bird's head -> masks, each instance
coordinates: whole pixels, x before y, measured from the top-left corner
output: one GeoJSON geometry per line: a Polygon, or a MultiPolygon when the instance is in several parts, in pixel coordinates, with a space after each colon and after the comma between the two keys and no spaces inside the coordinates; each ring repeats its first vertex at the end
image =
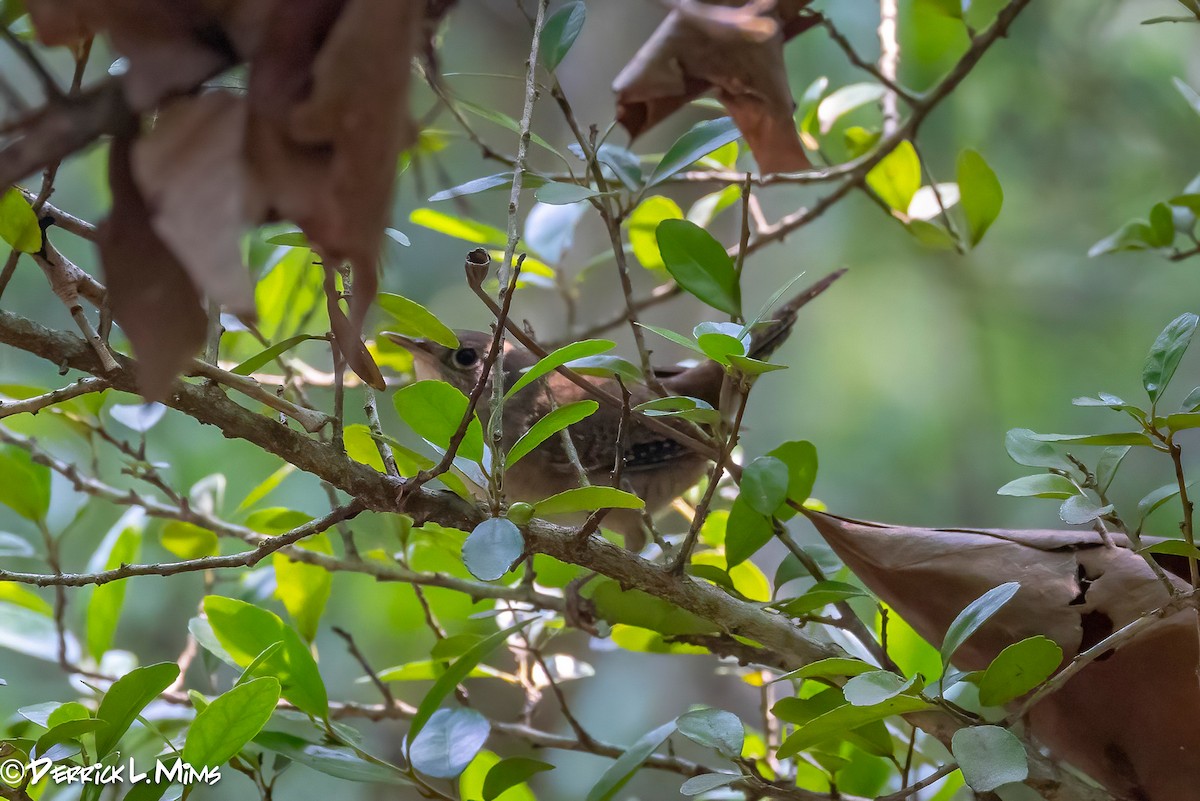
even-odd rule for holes
{"type": "Polygon", "coordinates": [[[426,339],[414,338],[391,332],[383,332],[383,336],[409,351],[414,356],[414,372],[419,380],[435,379],[447,382],[459,389],[465,394],[469,394],[479,379],[493,337],[489,333],[467,330],[460,330],[455,332],[459,341],[457,347],[452,348],[426,339]]]}

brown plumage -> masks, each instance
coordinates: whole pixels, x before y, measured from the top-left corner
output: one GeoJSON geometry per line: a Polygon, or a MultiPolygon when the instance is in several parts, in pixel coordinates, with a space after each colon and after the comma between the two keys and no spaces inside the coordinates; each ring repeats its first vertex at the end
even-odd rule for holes
{"type": "MultiPolygon", "coordinates": [[[[1117,547],[1107,547],[1092,531],[933,529],[897,527],[807,512],[820,533],[856,576],[932,643],[939,645],[956,614],[988,589],[1013,580],[1022,584],[1016,596],[959,649],[953,661],[964,670],[984,669],[1004,647],[1035,634],[1051,638],[1064,650],[1063,668],[1072,658],[1171,599],[1166,589],[1121,533],[1111,535],[1117,547]]],[[[1169,616],[1117,650],[1102,655],[1033,707],[1027,719],[1034,737],[1059,757],[1090,775],[1123,801],[1197,801],[1200,797],[1200,687],[1196,611],[1188,609],[1169,616]]],[[[1176,589],[1189,590],[1186,561],[1175,556],[1159,559],[1176,589]]]]}
{"type": "MultiPolygon", "coordinates": [[[[644,500],[649,514],[659,513],[702,478],[709,460],[650,427],[633,414],[627,431],[622,478],[627,488],[644,500]]],[[[458,331],[459,347],[452,349],[430,342],[387,333],[388,338],[412,351],[417,378],[444,380],[468,395],[479,379],[493,335],[477,331],[458,331]]],[[[579,485],[578,471],[571,463],[558,435],[547,440],[505,473],[504,489],[509,500],[534,502],[579,485]]],[[[521,390],[504,405],[503,447],[510,448],[524,432],[554,408],[593,396],[559,373],[551,373],[521,390]]],[[[595,413],[568,429],[590,484],[611,485],[621,413],[619,408],[602,402],[595,413]]],[[[788,338],[800,308],[831,285],[844,271],[835,272],[774,311],[772,321],[760,325],[752,335],[749,355],[764,360],[788,338]]],[[[719,409],[724,372],[718,362],[706,361],[694,366],[669,368],[659,371],[658,379],[669,394],[696,397],[719,409]]],[[[635,510],[614,510],[605,517],[603,525],[623,535],[628,548],[641,551],[646,542],[641,513],[635,510]]],[[[503,365],[505,388],[511,387],[525,370],[539,361],[530,351],[506,339],[503,365]]],[[[627,383],[631,406],[659,397],[646,385],[627,383]]],[[[620,386],[612,378],[586,377],[587,382],[619,398],[620,386]]],[[[488,423],[487,393],[477,407],[481,420],[488,423]]]]}

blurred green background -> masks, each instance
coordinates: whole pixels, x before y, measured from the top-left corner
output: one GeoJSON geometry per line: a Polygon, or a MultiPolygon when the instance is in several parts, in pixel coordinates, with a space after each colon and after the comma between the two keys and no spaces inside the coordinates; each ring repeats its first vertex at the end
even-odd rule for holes
{"type": "MultiPolygon", "coordinates": [[[[786,439],[810,439],[822,460],[815,494],[838,514],[905,524],[1040,528],[1057,526],[1056,503],[996,497],[996,487],[1023,473],[1004,453],[1004,431],[1014,427],[1063,432],[1117,430],[1122,421],[1110,411],[1071,407],[1070,398],[1102,390],[1137,399],[1142,358],[1161,327],[1183,311],[1197,311],[1195,263],[1171,264],[1149,253],[1087,258],[1089,245],[1178,191],[1200,171],[1200,119],[1171,84],[1173,75],[1200,86],[1200,56],[1194,25],[1140,25],[1144,18],[1178,13],[1172,0],[1059,0],[1033,3],[954,95],[925,122],[917,144],[937,180],[953,180],[954,159],[962,148],[977,148],[994,168],[1005,190],[1004,211],[979,248],[966,256],[924,248],[859,192],[813,223],[747,261],[747,308],[754,308],[801,269],[813,280],[836,267],[849,267],[849,274],[803,313],[795,333],[776,359],[792,369],[764,377],[752,395],[744,444],[747,459],[786,439]]],[[[449,135],[446,148],[412,166],[402,178],[392,223],[413,241],[385,252],[384,288],[420,300],[453,327],[482,327],[488,318],[462,281],[460,266],[469,245],[410,224],[409,212],[427,204],[504,227],[506,193],[494,192],[439,205],[426,203],[433,192],[504,168],[485,162],[443,111],[431,124],[449,135]]],[[[567,685],[575,712],[598,737],[626,742],[700,701],[754,716],[758,692],[735,679],[714,674],[714,660],[595,650],[577,633],[566,642],[597,669],[596,677],[567,685]]],[[[335,697],[375,700],[328,624],[352,630],[377,668],[417,658],[431,643],[410,589],[338,574],[319,646],[323,674],[335,697]]],[[[454,11],[439,49],[447,84],[455,94],[516,117],[520,112],[520,81],[476,73],[518,75],[528,52],[528,25],[508,2],[475,0],[454,11]]],[[[664,14],[659,5],[641,0],[590,1],[583,34],[558,72],[582,124],[605,128],[613,117],[611,81],[664,14]]],[[[183,489],[215,471],[228,476],[226,512],[279,465],[276,459],[170,413],[146,438],[154,458],[171,464],[165,473],[183,489]]],[[[131,581],[117,642],[145,663],[177,657],[203,588],[201,576],[131,581]]],[[[900,3],[901,82],[919,91],[930,86],[967,46],[963,27],[909,0],[900,3]]],[[[72,697],[67,679],[45,663],[0,650],[0,721],[27,703],[72,697]]],[[[786,55],[796,96],[821,75],[834,87],[867,80],[818,29],[791,42],[786,55]]],[[[96,148],[64,165],[53,202],[78,215],[96,221],[107,206],[103,149],[96,148]]],[[[67,330],[71,321],[28,260],[3,298],[3,307],[67,330]]],[[[280,782],[281,797],[408,798],[417,795],[345,784],[297,767],[280,782]]],[[[555,752],[559,770],[538,779],[542,798],[580,798],[607,761],[555,752]]],[[[1120,511],[1170,478],[1165,462],[1132,453],[1111,494],[1120,511]]],[[[866,3],[820,3],[863,54],[874,59],[877,7],[866,3]]],[[[546,339],[562,335],[563,313],[553,294],[527,288],[517,299],[514,311],[546,339]]],[[[80,568],[120,510],[90,509],[65,542],[68,567],[80,568]]],[[[618,310],[619,288],[607,266],[583,283],[582,322],[605,319],[618,310]]],[[[55,369],[9,348],[0,350],[2,383],[56,385],[55,369]]],[[[293,475],[268,500],[317,515],[327,508],[312,479],[293,475]]],[[[713,314],[682,297],[649,312],[647,321],[685,331],[713,314]]],[[[606,247],[601,224],[586,216],[562,269],[575,272],[606,247]]],[[[638,153],[660,153],[707,110],[687,109],[634,144],[638,153]]],[[[773,187],[759,193],[772,220],[828,190],[773,187]]],[[[553,103],[545,96],[535,113],[535,131],[562,150],[572,139],[553,103]]],[[[677,780],[644,773],[624,793],[644,798],[675,797],[677,780]]],[[[54,423],[29,423],[49,446],[81,459],[87,454],[54,423]]],[[[65,525],[81,501],[56,482],[54,522],[65,525]]],[[[514,134],[476,119],[481,135],[500,151],[515,151],[514,134]]],[[[391,724],[373,729],[380,755],[395,755],[403,726],[391,724]]],[[[370,541],[386,542],[390,522],[366,515],[355,526],[370,541]]],[[[96,269],[95,253],[60,234],[57,244],[87,269],[96,269]]],[[[1176,379],[1180,395],[1200,382],[1200,359],[1187,358],[1176,379]]],[[[429,591],[448,618],[485,608],[429,591]]],[[[236,776],[195,797],[231,797],[252,791],[236,776]]],[[[0,508],[0,528],[37,540],[29,524],[0,508]]],[[[711,230],[726,243],[736,240],[736,212],[727,212],[711,230]]],[[[520,704],[500,693],[483,706],[511,716],[520,704]]],[[[419,115],[437,106],[427,88],[418,86],[414,107],[419,115]]],[[[68,618],[79,623],[86,593],[75,592],[68,618]]],[[[546,153],[533,149],[535,169],[560,169],[546,153]]],[[[668,188],[685,208],[701,189],[668,188]]],[[[1171,514],[1152,519],[1150,532],[1171,533],[1171,514]]],[[[758,556],[769,575],[779,555],[769,550],[758,556]]],[[[0,69],[19,73],[17,61],[4,51],[0,69]]],[[[385,427],[402,428],[385,400],[385,427]]],[[[625,354],[633,354],[627,331],[616,332],[625,354]]],[[[397,688],[412,700],[428,685],[397,688]]],[[[241,594],[226,575],[217,591],[241,594]]],[[[97,75],[112,61],[101,55],[92,59],[97,75]]],[[[649,292],[652,277],[638,271],[638,287],[649,292]]],[[[150,536],[143,557],[162,556],[150,536]]],[[[681,355],[655,343],[663,360],[681,355]]]]}

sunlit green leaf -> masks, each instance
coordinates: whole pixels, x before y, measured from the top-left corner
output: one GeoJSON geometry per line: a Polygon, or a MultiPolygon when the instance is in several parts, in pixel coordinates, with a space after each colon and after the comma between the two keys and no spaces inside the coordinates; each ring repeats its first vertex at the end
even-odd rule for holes
{"type": "MultiPolygon", "coordinates": [[[[424,380],[400,388],[393,396],[393,402],[399,416],[415,433],[442,450],[447,449],[468,410],[469,400],[461,391],[446,382],[433,380],[424,380]]],[[[473,414],[456,455],[477,462],[482,460],[484,451],[482,427],[477,416],[473,414]]]]}
{"type": "Polygon", "coordinates": [[[656,234],[659,223],[668,219],[683,219],[684,215],[679,205],[672,199],[659,195],[653,195],[643,199],[628,217],[627,224],[629,241],[635,257],[642,267],[648,270],[666,270],[660,250],[656,234]]]}
{"type": "Polygon", "coordinates": [[[99,757],[105,756],[112,751],[143,709],[178,678],[180,671],[176,663],[164,662],[134,669],[113,683],[105,693],[96,712],[96,717],[107,725],[96,733],[96,752],[99,757]]]}
{"type": "Polygon", "coordinates": [[[1064,652],[1058,644],[1044,636],[1036,636],[1022,640],[1007,647],[992,661],[978,682],[980,703],[986,706],[999,706],[1023,695],[1036,687],[1052,675],[1062,662],[1064,652]]]}
{"type": "Polygon", "coordinates": [[[196,717],[189,728],[182,752],[184,762],[196,768],[219,766],[233,757],[258,734],[274,712],[280,696],[280,682],[272,677],[262,677],[236,686],[211,701],[196,717]]]}
{"type": "Polygon", "coordinates": [[[0,502],[28,520],[35,521],[44,519],[49,510],[51,485],[50,470],[47,466],[34,462],[28,452],[15,446],[2,446],[0,450],[0,502]]]}
{"type": "Polygon", "coordinates": [[[380,293],[377,298],[380,307],[394,319],[390,327],[403,336],[427,339],[448,348],[458,348],[459,341],[455,333],[422,305],[400,295],[389,293],[380,293]]]}
{"type": "Polygon", "coordinates": [[[978,243],[999,215],[1003,202],[1003,191],[995,174],[980,154],[973,150],[964,150],[959,156],[957,166],[957,176],[961,197],[961,206],[967,220],[970,244],[975,247],[978,243]]]}
{"type": "Polygon", "coordinates": [[[901,213],[906,212],[921,184],[921,164],[915,148],[909,140],[904,140],[867,173],[866,179],[869,186],[890,208],[901,213]]]}
{"type": "Polygon", "coordinates": [[[640,509],[644,507],[644,501],[631,493],[608,486],[590,486],[575,488],[558,493],[540,501],[534,505],[535,513],[540,516],[549,516],[608,508],[629,509],[640,509]]]}
{"type": "Polygon", "coordinates": [[[561,431],[593,414],[599,407],[598,402],[591,400],[582,400],[558,407],[540,419],[527,430],[510,449],[506,456],[506,466],[510,468],[536,447],[561,431]]]}
{"type": "Polygon", "coordinates": [[[817,117],[822,135],[828,134],[838,120],[855,109],[878,102],[886,92],[886,88],[879,84],[859,83],[841,87],[822,99],[817,109],[817,117]]]}
{"type": "MultiPolygon", "coordinates": [[[[299,633],[310,643],[316,638],[319,622],[325,610],[332,588],[332,577],[329,571],[318,566],[292,560],[282,553],[276,553],[271,556],[276,579],[276,596],[282,601],[299,633]]],[[[329,555],[333,553],[327,534],[321,533],[297,542],[294,547],[329,555]]]]}
{"type": "Polygon", "coordinates": [[[1153,343],[1144,365],[1142,376],[1143,385],[1152,402],[1156,402],[1168,385],[1189,345],[1200,318],[1196,314],[1188,312],[1181,315],[1167,325],[1153,343]]]}
{"type": "Polygon", "coordinates": [[[455,216],[427,208],[417,208],[410,215],[410,221],[419,226],[480,246],[504,247],[507,242],[507,234],[499,229],[483,223],[455,216]]]}
{"type": "Polygon", "coordinates": [[[656,230],[656,237],[665,266],[677,283],[687,291],[711,306],[732,315],[740,315],[741,299],[740,288],[733,262],[722,245],[705,230],[685,220],[669,220],[660,223],[656,230]]]}

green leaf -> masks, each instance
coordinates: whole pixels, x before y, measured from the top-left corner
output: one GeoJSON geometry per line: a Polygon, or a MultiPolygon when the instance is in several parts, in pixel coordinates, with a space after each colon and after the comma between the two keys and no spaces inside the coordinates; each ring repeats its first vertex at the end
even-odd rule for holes
{"type": "Polygon", "coordinates": [[[700,355],[705,355],[696,342],[678,333],[668,329],[649,325],[642,323],[638,323],[639,326],[668,340],[700,355]]]}
{"type": "Polygon", "coordinates": [[[506,467],[510,469],[521,459],[552,436],[590,416],[598,409],[599,403],[593,400],[581,400],[558,407],[534,423],[517,441],[507,453],[505,461],[506,467]]]}
{"type": "Polygon", "coordinates": [[[536,190],[535,197],[541,203],[552,205],[567,205],[600,196],[600,193],[590,187],[578,184],[553,181],[549,181],[536,190]]]}
{"type": "Polygon", "coordinates": [[[1156,402],[1171,380],[1191,340],[1200,319],[1197,315],[1189,312],[1181,315],[1167,325],[1153,343],[1144,365],[1142,376],[1143,385],[1151,401],[1156,402]]]}
{"type": "Polygon", "coordinates": [[[44,519],[49,510],[51,485],[50,470],[47,466],[35,463],[28,452],[15,446],[0,447],[0,501],[22,517],[35,522],[44,519]]]}
{"type": "Polygon", "coordinates": [[[609,508],[624,509],[642,509],[645,505],[644,501],[631,493],[608,486],[589,486],[571,489],[553,495],[534,504],[535,514],[539,516],[548,516],[609,508]]]}
{"type": "Polygon", "coordinates": [[[808,614],[832,604],[867,595],[864,590],[854,585],[836,581],[821,581],[814,584],[809,590],[799,597],[791,599],[782,604],[781,609],[787,615],[797,617],[808,614]]]}
{"type": "Polygon", "coordinates": [[[1180,491],[1178,482],[1171,482],[1155,489],[1139,500],[1137,507],[1140,522],[1144,521],[1148,516],[1168,501],[1179,495],[1180,491]]]}
{"type": "MultiPolygon", "coordinates": [[[[331,593],[332,576],[328,570],[318,566],[292,560],[287,556],[279,552],[272,554],[272,563],[276,579],[276,596],[282,601],[298,631],[305,640],[311,643],[316,639],[319,622],[324,612],[331,593]]],[[[332,556],[333,550],[327,534],[321,533],[297,542],[294,547],[332,556]]]]}
{"type": "MultiPolygon", "coordinates": [[[[399,416],[416,434],[442,450],[446,450],[468,409],[469,400],[459,389],[443,381],[423,380],[400,388],[393,396],[393,402],[399,416]]],[[[465,434],[458,448],[457,455],[475,462],[482,462],[484,451],[482,427],[477,416],[473,413],[465,434]]]]}
{"type": "Polygon", "coordinates": [[[325,774],[349,781],[369,783],[408,784],[409,782],[388,765],[366,760],[354,749],[347,746],[325,743],[313,743],[292,734],[268,730],[260,733],[255,739],[255,743],[290,760],[325,774]]]}
{"type": "Polygon", "coordinates": [[[11,188],[0,196],[0,238],[17,251],[25,253],[36,253],[42,249],[42,233],[37,217],[30,204],[18,189],[11,188]]]}
{"type": "Polygon", "coordinates": [[[752,507],[748,501],[740,496],[732,504],[726,529],[725,551],[728,568],[732,568],[742,563],[769,542],[774,537],[774,529],[771,521],[752,507]]]}
{"type": "Polygon", "coordinates": [[[963,19],[963,0],[919,0],[918,7],[922,6],[928,9],[933,13],[955,19],[963,19]]]}
{"type": "Polygon", "coordinates": [[[471,195],[506,186],[511,186],[515,175],[510,171],[473,179],[451,188],[440,191],[429,197],[429,202],[438,202],[459,197],[471,195]]]}
{"type": "Polygon", "coordinates": [[[744,725],[738,716],[728,711],[712,708],[704,708],[691,711],[680,716],[676,722],[679,733],[703,746],[714,749],[723,756],[730,759],[741,757],[745,735],[744,725]]]}
{"type": "Polygon", "coordinates": [[[412,718],[407,737],[408,744],[413,743],[442,702],[472,671],[476,666],[510,635],[533,620],[531,618],[508,628],[495,632],[472,647],[447,668],[445,673],[440,676],[420,703],[412,718]]]}
{"type": "Polygon", "coordinates": [[[301,334],[286,339],[267,348],[232,368],[231,372],[238,375],[250,375],[268,364],[287,351],[305,341],[312,340],[324,340],[326,337],[308,334],[301,334]]]}
{"type": "Polygon", "coordinates": [[[628,234],[630,245],[637,260],[647,270],[666,270],[656,234],[659,223],[669,219],[679,220],[685,218],[682,209],[674,200],[663,196],[656,195],[648,197],[641,201],[628,218],[628,234]]]}
{"type": "Polygon", "coordinates": [[[885,95],[886,89],[881,84],[859,83],[838,88],[819,102],[816,115],[821,135],[828,134],[839,119],[858,108],[877,102],[885,95]]]}
{"type": "Polygon", "coordinates": [[[824,741],[870,723],[883,720],[889,717],[929,709],[933,705],[918,697],[907,695],[898,695],[871,706],[856,706],[844,704],[814,718],[801,726],[782,743],[777,752],[777,757],[781,759],[789,758],[824,741]]]}
{"type": "Polygon", "coordinates": [[[810,664],[782,675],[773,680],[774,682],[791,679],[853,677],[878,669],[868,663],[861,660],[839,657],[831,657],[810,664]]]}
{"type": "Polygon", "coordinates": [[[790,485],[789,470],[784,462],[773,456],[758,457],[744,468],[741,483],[741,495],[751,508],[765,516],[770,516],[786,501],[790,485]]]}
{"type": "Polygon", "coordinates": [[[1181,540],[1164,540],[1140,549],[1137,553],[1153,553],[1180,556],[1191,559],[1200,559],[1200,548],[1181,540]]]}
{"type": "Polygon", "coordinates": [[[961,769],[966,783],[977,792],[989,792],[1005,784],[1024,781],[1028,776],[1028,765],[1025,751],[1019,739],[1008,730],[998,726],[982,725],[957,730],[952,737],[951,750],[961,769]]]}
{"type": "MultiPolygon", "coordinates": [[[[1174,85],[1193,110],[1200,114],[1200,94],[1181,79],[1177,77],[1173,77],[1174,85]]],[[[1200,13],[1197,13],[1197,19],[1200,19],[1200,13]]],[[[1196,9],[1190,9],[1195,13],[1196,9]]],[[[1192,22],[1197,20],[1188,20],[1192,22]]]]}
{"type": "Polygon", "coordinates": [[[165,662],[134,669],[113,683],[105,693],[96,712],[96,717],[107,725],[96,733],[96,757],[104,757],[112,751],[144,708],[170,686],[179,676],[179,667],[175,663],[165,662]]]}
{"type": "Polygon", "coordinates": [[[483,784],[482,797],[484,801],[493,801],[509,789],[523,783],[538,773],[553,770],[555,766],[539,760],[520,757],[514,757],[501,760],[489,769],[483,784]]]}
{"type": "Polygon", "coordinates": [[[1095,243],[1088,251],[1088,256],[1093,257],[1123,251],[1156,249],[1154,232],[1148,224],[1139,220],[1133,220],[1126,223],[1115,233],[1095,243]]]}
{"type": "Polygon", "coordinates": [[[1165,422],[1167,427],[1172,431],[1177,431],[1197,428],[1200,427],[1200,412],[1191,412],[1187,413],[1178,413],[1167,415],[1165,422]]]}
{"type": "Polygon", "coordinates": [[[942,225],[929,222],[925,220],[914,218],[903,224],[907,231],[922,244],[935,249],[950,250],[954,248],[956,243],[955,237],[942,225]]]}
{"type": "Polygon", "coordinates": [[[702,121],[695,125],[671,146],[655,168],[648,181],[648,185],[653,186],[721,147],[738,139],[741,134],[731,117],[723,117],[718,119],[702,121]]]}
{"type": "Polygon", "coordinates": [[[818,458],[815,446],[810,441],[788,441],[779,446],[766,454],[783,462],[787,466],[789,479],[788,488],[788,499],[798,504],[803,504],[811,495],[818,470],[818,458]]]}
{"type": "MultiPolygon", "coordinates": [[[[596,158],[598,162],[606,167],[611,175],[616,177],[629,191],[636,191],[641,187],[643,174],[638,157],[628,149],[610,144],[603,144],[596,150],[596,158]]],[[[581,160],[586,160],[582,149],[577,142],[568,146],[569,150],[581,160]]]]}
{"type": "Polygon", "coordinates": [[[665,600],[636,589],[623,590],[617,582],[612,580],[604,580],[591,583],[592,593],[590,597],[596,608],[598,616],[611,623],[638,627],[669,635],[713,633],[718,629],[714,624],[665,600]]]}
{"type": "Polygon", "coordinates": [[[1022,640],[1007,647],[991,662],[978,683],[980,703],[985,706],[999,706],[1019,697],[1032,690],[1052,675],[1062,662],[1063,652],[1058,644],[1046,637],[1039,635],[1022,640]]]}
{"type": "Polygon", "coordinates": [[[960,191],[960,203],[967,221],[970,243],[972,247],[978,244],[1000,213],[1003,202],[1003,193],[1002,188],[995,174],[980,154],[973,150],[963,150],[959,156],[957,166],[957,179],[960,191]]]}
{"type": "Polygon", "coordinates": [[[623,358],[611,355],[598,355],[571,360],[564,366],[581,375],[608,377],[618,376],[624,379],[627,383],[640,381],[643,377],[642,371],[638,366],[623,358]]]}
{"type": "Polygon", "coordinates": [[[867,173],[866,180],[871,189],[892,209],[903,214],[907,211],[913,197],[921,184],[921,167],[919,158],[915,149],[911,142],[904,140],[867,173]]]}
{"type": "Polygon", "coordinates": [[[1154,243],[1157,247],[1166,248],[1173,244],[1176,235],[1173,212],[1167,204],[1160,202],[1152,207],[1149,217],[1150,226],[1153,236],[1154,243]]]}
{"type": "Polygon", "coordinates": [[[1112,512],[1114,507],[1110,504],[1102,506],[1086,495],[1075,495],[1066,499],[1060,508],[1059,515],[1061,520],[1070,525],[1082,525],[1090,523],[1096,519],[1112,512]]]}
{"type": "Polygon", "coordinates": [[[416,737],[412,738],[408,748],[408,755],[413,768],[426,775],[434,778],[451,779],[458,777],[479,752],[490,734],[490,721],[474,709],[459,708],[455,709],[439,709],[431,715],[427,723],[416,737]]]}
{"type": "MultiPolygon", "coordinates": [[[[58,631],[52,618],[41,610],[30,609],[28,605],[15,603],[7,597],[0,601],[0,646],[35,658],[56,663],[59,657],[59,646],[58,631]]],[[[79,658],[79,647],[74,637],[66,631],[67,659],[72,662],[79,658]]]]}
{"type": "Polygon", "coordinates": [[[36,741],[35,751],[39,757],[46,755],[54,746],[69,742],[79,742],[83,735],[102,729],[107,725],[104,721],[88,718],[70,720],[54,725],[36,741]]]}
{"type": "Polygon", "coordinates": [[[1002,584],[989,590],[972,602],[958,614],[947,630],[940,652],[943,665],[949,664],[956,651],[983,625],[1005,605],[1021,588],[1020,582],[1013,581],[1002,584]]]}
{"type": "Polygon", "coordinates": [[[410,215],[410,221],[415,224],[458,239],[480,246],[504,247],[507,243],[507,234],[499,229],[489,225],[426,208],[417,208],[410,215]]]}
{"type": "Polygon", "coordinates": [[[648,417],[675,417],[709,425],[715,425],[721,418],[720,412],[715,409],[706,401],[688,396],[667,396],[640,403],[633,407],[634,411],[640,412],[648,417]]]}
{"type": "Polygon", "coordinates": [[[216,767],[231,759],[258,734],[274,712],[280,696],[280,682],[272,677],[263,677],[236,686],[211,701],[196,717],[189,728],[182,753],[183,762],[195,767],[216,767]]]}
{"type": "Polygon", "coordinates": [[[1011,429],[1006,433],[1005,446],[1010,457],[1015,462],[1024,466],[1050,468],[1066,471],[1072,471],[1076,469],[1073,463],[1057,451],[1053,445],[1035,438],[1036,433],[1028,429],[1011,429]]]}
{"type": "Polygon", "coordinates": [[[266,244],[276,245],[294,248],[310,248],[310,243],[306,235],[300,231],[290,231],[274,235],[269,237],[264,240],[266,244]]]}
{"type": "Polygon", "coordinates": [[[394,331],[404,336],[427,339],[448,348],[456,348],[460,345],[458,338],[452,330],[445,325],[422,305],[400,295],[389,293],[380,293],[377,297],[378,305],[395,320],[394,331]]]}
{"type": "Polygon", "coordinates": [[[1123,460],[1130,450],[1132,446],[1113,446],[1105,449],[1098,460],[1094,474],[1097,482],[1098,488],[1101,492],[1107,492],[1123,460]]]}
{"type": "Polygon", "coordinates": [[[465,542],[463,548],[463,562],[474,577],[486,581],[494,581],[500,579],[524,553],[525,545],[524,538],[519,529],[513,522],[504,518],[490,518],[479,523],[473,530],[465,542]]]}
{"type": "Polygon", "coordinates": [[[1152,444],[1150,438],[1142,432],[1119,432],[1108,434],[1032,434],[1031,438],[1037,441],[1048,442],[1059,442],[1080,445],[1115,446],[1130,445],[1146,446],[1152,444]]]}
{"type": "Polygon", "coordinates": [[[1065,499],[1080,493],[1079,488],[1068,478],[1054,474],[1039,474],[1019,478],[1009,482],[997,491],[998,495],[1021,497],[1032,497],[1065,499]]]}
{"type": "Polygon", "coordinates": [[[14,534],[6,532],[0,532],[0,557],[18,557],[25,558],[34,557],[36,552],[32,545],[25,539],[14,534]]]}
{"type": "Polygon", "coordinates": [[[687,796],[698,795],[720,787],[728,785],[743,778],[742,774],[734,773],[706,773],[691,777],[680,786],[680,794],[687,796]]]}
{"type": "Polygon", "coordinates": [[[916,682],[915,676],[907,680],[893,672],[886,670],[874,670],[850,678],[843,687],[843,693],[848,703],[854,706],[865,707],[881,703],[910,689],[916,682]]]}
{"type": "Polygon", "coordinates": [[[733,315],[739,315],[741,307],[740,287],[733,262],[722,245],[705,230],[686,220],[663,220],[656,229],[656,238],[667,270],[681,287],[710,306],[733,315]]]}
{"type": "MultiPolygon", "coordinates": [[[[89,653],[98,661],[111,648],[125,598],[127,583],[122,580],[96,586],[88,603],[86,640],[89,653]]],[[[135,508],[125,513],[106,535],[89,562],[89,569],[94,572],[113,570],[124,564],[136,564],[141,545],[145,517],[141,510],[135,508]]]]}
{"type": "MultiPolygon", "coordinates": [[[[489,121],[518,135],[522,134],[521,125],[510,116],[494,109],[476,104],[460,97],[453,100],[453,104],[481,118],[489,121]]],[[[536,133],[530,131],[530,141],[547,151],[566,163],[566,159],[547,141],[536,133]]],[[[504,243],[499,243],[502,247],[504,243]]]]}
{"type": "Polygon", "coordinates": [[[539,40],[539,52],[543,64],[548,71],[552,72],[557,68],[576,40],[586,20],[586,11],[584,2],[572,2],[563,6],[545,20],[539,40]]]}
{"type": "Polygon", "coordinates": [[[278,678],[283,696],[304,712],[322,719],[328,712],[328,696],[313,655],[296,632],[275,614],[245,602],[220,596],[211,595],[204,598],[203,609],[214,634],[222,647],[239,666],[245,668],[273,643],[282,642],[282,647],[260,666],[259,672],[278,678]]]}
{"type": "Polygon", "coordinates": [[[673,720],[647,733],[627,749],[619,758],[614,761],[591,789],[586,797],[586,801],[610,801],[640,768],[645,761],[676,730],[676,722],[673,720]]]}
{"type": "Polygon", "coordinates": [[[574,360],[600,354],[610,350],[616,345],[612,340],[588,339],[575,342],[557,349],[549,353],[524,372],[521,376],[505,393],[505,399],[510,398],[527,386],[545,375],[574,360]]]}
{"type": "Polygon", "coordinates": [[[296,470],[294,465],[286,463],[248,492],[236,509],[234,513],[243,512],[252,508],[278,487],[284,480],[296,470]]]}

